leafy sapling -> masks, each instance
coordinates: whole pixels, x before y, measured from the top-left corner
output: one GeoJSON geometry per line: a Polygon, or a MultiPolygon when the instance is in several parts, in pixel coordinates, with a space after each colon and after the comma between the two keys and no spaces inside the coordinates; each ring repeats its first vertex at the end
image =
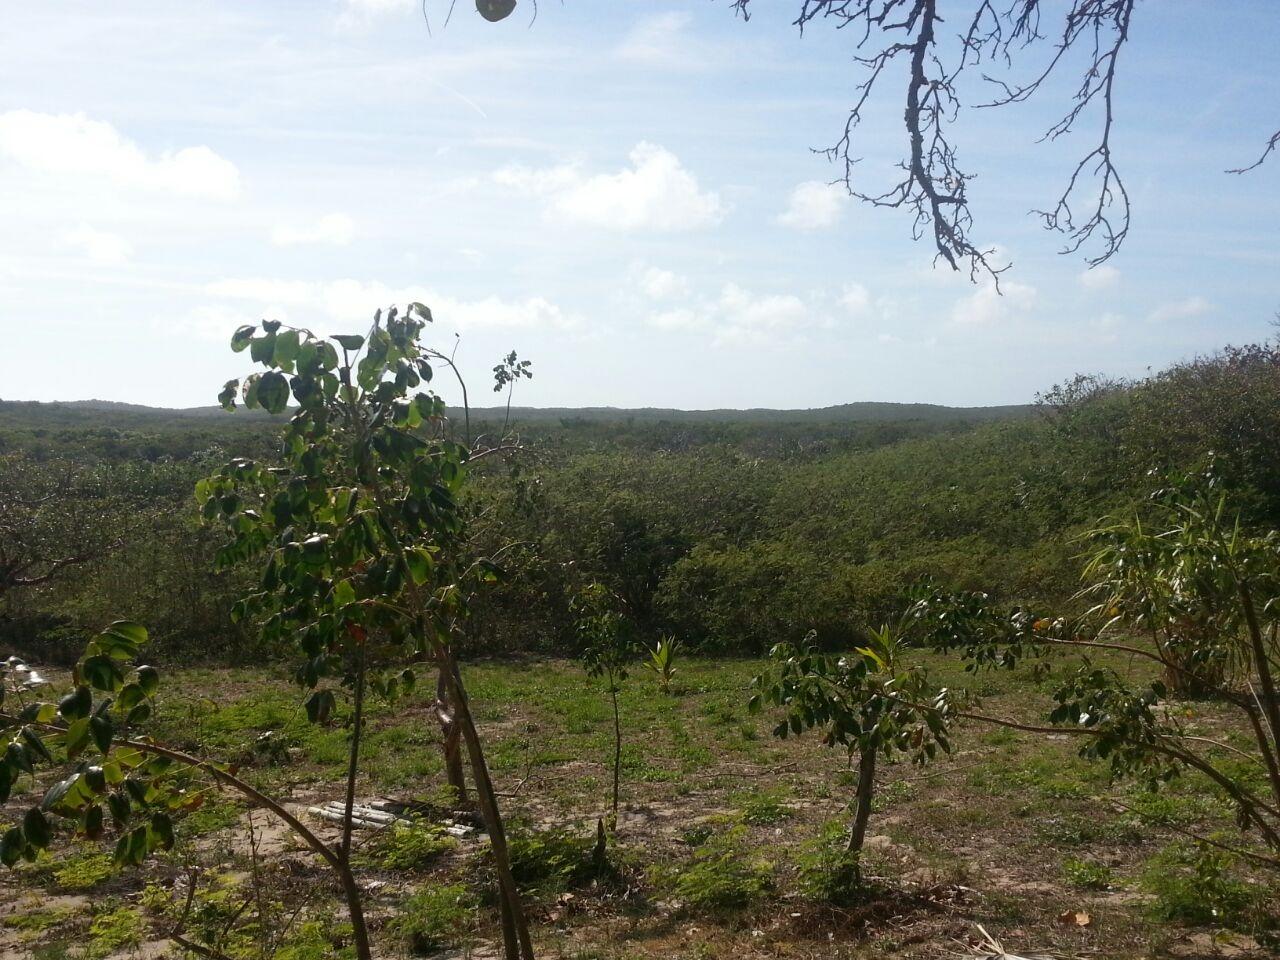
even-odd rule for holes
{"type": "MultiPolygon", "coordinates": [[[[338,858],[350,862],[351,814],[360,766],[366,694],[372,692],[393,699],[415,683],[410,665],[424,658],[434,663],[440,681],[436,701],[467,751],[479,805],[490,837],[508,960],[532,960],[533,949],[510,866],[500,811],[453,649],[453,637],[468,615],[469,585],[494,579],[494,565],[465,551],[467,514],[460,503],[469,463],[479,455],[453,437],[442,399],[428,389],[437,363],[456,371],[451,358],[422,343],[431,312],[417,302],[404,310],[378,311],[367,333],[323,337],[273,321],[237,329],[231,344],[266,369],[225,385],[220,400],[231,409],[239,396],[247,406],[283,414],[290,396],[295,401],[278,458],[271,464],[236,458],[196,487],[205,518],[221,524],[229,537],[218,556],[223,564],[257,561],[263,571],[258,589],[237,606],[237,615],[258,615],[267,638],[293,641],[300,654],[296,677],[305,690],[308,718],[323,723],[336,713],[339,694],[348,699],[351,731],[345,789],[345,814],[338,858]]],[[[358,889],[348,891],[359,957],[369,956],[368,932],[358,912],[358,889]]]]}
{"type": "Polygon", "coordinates": [[[628,678],[628,667],[635,659],[638,649],[630,624],[620,610],[621,601],[600,583],[588,585],[572,602],[576,622],[576,631],[580,646],[580,657],[589,677],[604,679],[612,707],[614,743],[612,763],[612,784],[610,828],[615,830],[619,811],[622,734],[619,703],[620,684],[628,678]]]}
{"type": "MultiPolygon", "coordinates": [[[[0,665],[0,734],[8,740],[0,759],[0,802],[8,801],[14,789],[29,781],[39,796],[0,837],[0,862],[11,867],[46,850],[53,858],[83,856],[84,843],[100,842],[113,849],[115,867],[136,866],[158,852],[172,848],[181,817],[201,807],[213,786],[235,790],[251,803],[281,819],[315,853],[334,869],[345,887],[355,888],[347,863],[278,802],[236,776],[231,768],[159,743],[145,733],[161,682],[155,667],[134,663],[149,635],[140,624],[118,620],[89,641],[72,674],[72,690],[55,703],[32,699],[31,669],[14,658],[0,665]],[[77,838],[76,853],[62,849],[59,842],[67,833],[77,838]]],[[[211,955],[186,929],[186,910],[175,923],[167,924],[160,934],[193,953],[211,955]]]]}
{"type": "Polygon", "coordinates": [[[1148,519],[1107,520],[1086,537],[1092,548],[1085,567],[1086,586],[1080,595],[1095,601],[1085,617],[1073,620],[1036,616],[1022,609],[1000,610],[982,594],[950,594],[937,590],[920,600],[914,613],[934,649],[959,652],[969,669],[1039,662],[1050,649],[1071,649],[1079,658],[1057,687],[1046,727],[966,712],[964,716],[1034,733],[1064,731],[1078,738],[1080,755],[1106,763],[1113,777],[1141,780],[1152,789],[1193,770],[1207,778],[1236,808],[1240,826],[1259,835],[1268,852],[1249,851],[1250,860],[1280,869],[1280,698],[1274,665],[1280,661],[1280,538],[1274,531],[1257,534],[1246,531],[1212,484],[1191,483],[1160,493],[1148,519]],[[1167,705],[1175,689],[1186,691],[1216,690],[1219,699],[1239,710],[1253,736],[1248,750],[1191,732],[1167,705]],[[1094,661],[1095,650],[1111,651],[1149,662],[1162,676],[1138,681],[1094,661]],[[1251,769],[1221,761],[1221,750],[1249,759],[1251,769]]]}
{"type": "Polygon", "coordinates": [[[950,752],[948,725],[953,708],[949,691],[934,684],[923,667],[905,663],[903,633],[908,621],[904,618],[896,627],[885,626],[871,634],[866,645],[847,655],[827,654],[811,646],[801,649],[792,644],[779,644],[771,650],[772,669],[754,678],[749,708],[756,712],[766,706],[780,707],[784,715],[772,733],[782,739],[813,728],[823,729],[826,746],[843,748],[857,767],[858,777],[846,842],[850,880],[855,885],[861,880],[860,860],[873,800],[877,758],[891,759],[902,754],[921,765],[934,759],[938,751],[950,752]]]}

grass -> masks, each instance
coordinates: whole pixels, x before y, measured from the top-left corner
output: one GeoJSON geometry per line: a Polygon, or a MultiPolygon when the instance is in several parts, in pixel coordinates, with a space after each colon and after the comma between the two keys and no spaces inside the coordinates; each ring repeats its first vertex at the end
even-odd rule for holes
{"type": "MultiPolygon", "coordinates": [[[[922,943],[945,950],[979,921],[1016,949],[1139,958],[1197,928],[1265,931],[1258,872],[1237,861],[1205,873],[1173,839],[1173,830],[1214,831],[1236,842],[1230,812],[1199,778],[1184,777],[1159,794],[1108,782],[1105,768],[1080,759],[1070,741],[962,725],[955,733],[956,757],[924,769],[882,763],[862,866],[869,882],[854,889],[842,847],[853,783],[846,754],[809,735],[780,743],[745,713],[746,688],[760,661],[683,658],[677,694],[663,697],[650,682],[625,683],[620,697],[624,731],[622,813],[605,873],[592,858],[597,817],[606,816],[611,748],[609,705],[575,664],[557,661],[479,662],[463,668],[510,828],[515,865],[544,955],[648,958],[707,956],[873,957],[917,955],[922,943]],[[1086,906],[1096,922],[1087,930],[1057,924],[1065,907],[1086,906]],[[1195,904],[1202,887],[1216,898],[1207,912],[1195,904]],[[974,891],[947,899],[956,882],[974,891]]],[[[209,754],[229,759],[255,784],[286,794],[299,806],[338,798],[347,734],[340,715],[330,726],[309,726],[284,668],[260,674],[245,670],[170,671],[155,734],[184,744],[206,740],[209,754]]],[[[498,926],[483,843],[451,840],[424,824],[361,837],[359,867],[372,882],[369,907],[379,940],[414,951],[494,940],[498,926]]],[[[0,896],[10,930],[29,939],[31,955],[76,955],[145,934],[143,886],[172,901],[176,859],[143,872],[112,872],[101,852],[87,844],[56,869],[40,863],[22,868],[0,896]],[[74,890],[117,898],[82,923],[74,940],[38,897],[74,890]]],[[[215,791],[177,829],[204,871],[191,928],[219,932],[232,916],[253,917],[242,804],[215,791]]],[[[423,699],[370,706],[367,777],[358,793],[424,800],[438,799],[443,778],[435,724],[423,699]]],[[[310,859],[285,846],[260,864],[274,904],[294,921],[276,955],[292,960],[344,955],[350,950],[331,895],[310,859]]],[[[1023,675],[1000,673],[981,677],[990,713],[1033,719],[1046,709],[1046,691],[1023,675]]],[[[929,656],[929,667],[944,682],[959,687],[968,680],[955,663],[929,656]]],[[[1227,713],[1197,702],[1196,713],[1222,733],[1227,713]]]]}

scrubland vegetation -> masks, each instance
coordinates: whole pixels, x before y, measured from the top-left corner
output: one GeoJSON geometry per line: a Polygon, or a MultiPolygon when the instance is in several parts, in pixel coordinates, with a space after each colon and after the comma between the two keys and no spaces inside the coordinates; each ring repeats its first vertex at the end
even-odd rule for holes
{"type": "MultiPolygon", "coordinates": [[[[176,413],[100,406],[0,404],[0,638],[7,652],[5,714],[2,949],[39,958],[191,954],[234,958],[425,955],[460,950],[505,957],[937,956],[993,949],[1061,956],[1268,955],[1280,941],[1280,709],[1275,676],[1280,667],[1280,354],[1272,344],[1233,348],[1129,384],[1084,377],[1048,390],[1036,407],[962,412],[852,408],[797,415],[551,414],[447,411],[428,391],[450,364],[420,340],[428,312],[414,304],[358,337],[323,340],[273,324],[236,333],[258,372],[222,394],[268,411],[176,413]],[[308,807],[380,797],[409,803],[412,821],[364,831],[309,816],[308,807]]],[[[506,391],[529,369],[512,354],[495,371],[506,391]]]]}

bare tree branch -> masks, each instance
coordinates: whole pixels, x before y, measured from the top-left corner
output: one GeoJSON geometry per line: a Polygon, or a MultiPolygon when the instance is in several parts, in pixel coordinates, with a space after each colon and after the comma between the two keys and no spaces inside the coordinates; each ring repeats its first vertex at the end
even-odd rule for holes
{"type": "MultiPolygon", "coordinates": [[[[838,141],[820,152],[843,165],[842,181],[851,195],[875,206],[907,209],[913,214],[913,237],[931,234],[937,257],[958,271],[965,264],[973,281],[985,275],[996,283],[1006,267],[992,264],[993,251],[974,242],[967,184],[976,176],[961,167],[951,131],[962,107],[959,79],[966,69],[988,61],[1012,68],[1025,51],[1046,40],[1042,17],[1063,15],[1040,0],[1011,0],[1003,10],[992,0],[973,0],[962,31],[949,44],[937,0],[802,0],[794,23],[801,31],[818,21],[830,21],[837,30],[850,30],[857,53],[853,59],[865,70],[838,141]],[[904,116],[908,143],[901,180],[882,192],[868,192],[855,182],[854,136],[877,87],[895,68],[906,73],[904,116]]],[[[995,100],[975,106],[1005,106],[1028,100],[1075,51],[1083,51],[1082,77],[1069,109],[1040,139],[1052,141],[1073,130],[1088,114],[1101,116],[1097,144],[1079,161],[1052,209],[1035,211],[1046,228],[1067,235],[1064,253],[1076,252],[1093,239],[1102,247],[1086,259],[1092,267],[1114,256],[1128,235],[1131,209],[1128,194],[1113,159],[1111,137],[1115,115],[1114,89],[1120,52],[1129,37],[1134,0],[1071,0],[1049,62],[1028,82],[1015,85],[983,73],[983,78],[997,88],[995,100]]],[[[744,19],[750,19],[751,0],[735,0],[732,7],[744,19]]]]}
{"type": "Polygon", "coordinates": [[[1240,168],[1230,169],[1225,172],[1235,174],[1242,174],[1254,170],[1263,164],[1271,153],[1280,145],[1280,130],[1277,130],[1269,139],[1262,153],[1255,162],[1247,166],[1240,168]]]}

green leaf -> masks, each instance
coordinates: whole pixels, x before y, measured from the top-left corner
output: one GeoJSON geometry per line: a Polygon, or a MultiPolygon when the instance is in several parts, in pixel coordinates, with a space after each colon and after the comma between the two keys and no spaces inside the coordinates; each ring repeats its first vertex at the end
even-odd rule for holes
{"type": "Polygon", "coordinates": [[[68,722],[88,716],[92,706],[92,695],[88,686],[80,685],[75,690],[60,701],[57,708],[58,713],[68,722]]]}
{"type": "Polygon", "coordinates": [[[148,665],[142,665],[137,668],[138,682],[145,694],[149,697],[154,696],[160,686],[159,674],[155,667],[148,665]]]}
{"type": "Polygon", "coordinates": [[[173,824],[167,813],[159,812],[151,816],[150,829],[151,836],[154,841],[153,847],[165,850],[172,848],[174,841],[173,824]]]}
{"type": "Polygon", "coordinates": [[[22,738],[28,749],[46,762],[51,762],[53,758],[43,741],[30,727],[23,727],[21,733],[22,738]]]}
{"type": "Polygon", "coordinates": [[[430,578],[433,565],[433,560],[429,552],[424,548],[419,547],[406,552],[406,560],[410,574],[414,582],[420,585],[424,583],[430,578]]]}
{"type": "Polygon", "coordinates": [[[24,837],[29,845],[38,849],[47,848],[52,838],[52,828],[44,814],[38,807],[31,807],[24,816],[22,825],[24,837]]]}
{"type": "Polygon", "coordinates": [[[81,774],[77,772],[56,783],[46,792],[41,802],[41,808],[45,810],[51,810],[58,806],[71,790],[79,784],[81,774]]]}
{"type": "Polygon", "coordinates": [[[335,703],[334,694],[329,690],[315,690],[306,700],[304,704],[309,721],[313,723],[326,723],[331,714],[335,703]]]}
{"type": "Polygon", "coordinates": [[[290,368],[299,355],[300,341],[298,332],[294,330],[287,330],[276,336],[273,359],[276,364],[286,369],[290,368]]]}
{"type": "Polygon", "coordinates": [[[342,580],[336,586],[334,590],[333,600],[335,608],[340,608],[356,601],[356,594],[354,589],[348,580],[342,580]]]}
{"type": "Polygon", "coordinates": [[[254,325],[245,325],[238,328],[233,334],[231,341],[231,346],[232,350],[238,353],[247,348],[256,329],[254,325]]]}
{"type": "Polygon", "coordinates": [[[234,410],[236,406],[235,399],[239,386],[239,379],[227,380],[218,396],[218,402],[222,408],[229,411],[234,410]]]}
{"type": "Polygon", "coordinates": [[[104,815],[100,805],[95,804],[86,809],[82,818],[80,828],[82,833],[90,840],[98,840],[104,832],[104,815]]]}
{"type": "Polygon", "coordinates": [[[253,339],[250,344],[251,359],[255,362],[263,363],[265,365],[271,365],[276,337],[274,333],[259,338],[253,339]]]}
{"type": "Polygon", "coordinates": [[[360,335],[333,335],[332,339],[338,342],[346,351],[357,351],[364,345],[364,337],[360,335]]]}
{"type": "Polygon", "coordinates": [[[122,825],[127,822],[131,814],[131,804],[127,794],[123,792],[115,792],[110,794],[107,801],[109,810],[114,821],[122,825]]]}
{"type": "Polygon", "coordinates": [[[143,702],[138,704],[130,710],[126,718],[126,724],[133,725],[144,722],[151,716],[152,710],[151,704],[147,702],[143,702]]]}
{"type": "Polygon", "coordinates": [[[117,705],[121,711],[126,712],[145,700],[146,695],[138,682],[132,682],[125,685],[120,691],[117,700],[117,705]]]}
{"type": "Polygon", "coordinates": [[[69,759],[74,760],[81,754],[89,742],[89,726],[90,720],[87,716],[69,724],[64,742],[67,753],[69,759]]]}
{"type": "Polygon", "coordinates": [[[4,762],[12,768],[33,774],[34,769],[27,751],[21,743],[16,741],[11,741],[7,747],[5,753],[4,762]]]}
{"type": "Polygon", "coordinates": [[[113,623],[94,639],[104,652],[118,659],[126,660],[132,658],[148,640],[148,632],[144,626],[132,621],[121,620],[113,623]]]}
{"type": "Polygon", "coordinates": [[[80,673],[89,684],[97,689],[109,692],[115,692],[123,684],[124,674],[119,665],[110,656],[98,655],[85,659],[80,666],[80,673]]]}
{"type": "Polygon", "coordinates": [[[289,389],[288,382],[284,375],[275,371],[270,371],[262,375],[258,384],[257,395],[258,402],[269,412],[273,414],[279,414],[285,410],[289,399],[289,389]]]}
{"type": "Polygon", "coordinates": [[[114,733],[114,725],[108,716],[102,715],[96,715],[89,719],[90,733],[95,744],[101,753],[105,754],[109,753],[114,733]]]}
{"type": "Polygon", "coordinates": [[[26,844],[21,828],[15,826],[6,831],[0,841],[0,861],[7,867],[13,867],[21,857],[26,844]]]}

